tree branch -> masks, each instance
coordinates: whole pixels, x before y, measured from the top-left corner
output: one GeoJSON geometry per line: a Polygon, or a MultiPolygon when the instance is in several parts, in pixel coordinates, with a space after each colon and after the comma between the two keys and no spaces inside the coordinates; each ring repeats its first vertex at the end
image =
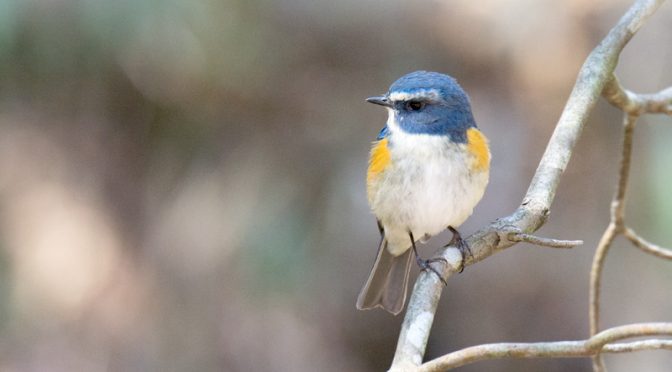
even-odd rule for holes
{"type": "Polygon", "coordinates": [[[654,244],[649,242],[642,238],[631,229],[626,227],[623,233],[625,237],[633,243],[636,247],[645,252],[656,256],[660,258],[672,260],[672,250],[658,246],[654,244]]]}
{"type": "Polygon", "coordinates": [[[672,336],[672,323],[640,323],[616,327],[601,332],[586,340],[531,343],[501,343],[480,345],[467,348],[448,354],[422,365],[417,370],[418,372],[443,371],[479,361],[497,359],[583,357],[595,355],[600,352],[605,353],[618,353],[642,350],[663,349],[672,349],[672,340],[662,340],[656,339],[614,344],[613,342],[629,338],[652,336],[672,336]]]}
{"type": "Polygon", "coordinates": [[[660,113],[672,115],[672,86],[657,93],[651,94],[637,94],[623,88],[615,74],[607,83],[603,94],[604,98],[611,104],[616,107],[629,114],[636,115],[640,115],[644,113],[660,113]]]}
{"type": "MultiPolygon", "coordinates": [[[[654,94],[636,94],[622,87],[613,73],[605,88],[603,95],[607,101],[624,112],[624,129],[621,161],[616,193],[612,201],[611,216],[611,222],[603,234],[595,253],[591,269],[590,280],[589,318],[590,324],[590,334],[595,335],[599,329],[599,318],[601,278],[605,258],[613,241],[619,234],[623,234],[633,245],[645,252],[663,258],[672,259],[672,251],[652,244],[640,237],[625,224],[625,212],[627,189],[632,153],[632,147],[635,124],[640,114],[647,113],[657,113],[672,114],[672,87],[654,94]]],[[[593,368],[595,372],[601,372],[606,370],[603,360],[599,354],[593,355],[593,368]]]]}
{"type": "MultiPolygon", "coordinates": [[[[590,54],[581,69],[577,80],[526,194],[519,208],[512,214],[496,221],[472,235],[467,240],[473,255],[465,260],[464,266],[471,265],[515,244],[515,242],[508,239],[506,233],[512,229],[528,234],[538,230],[546,221],[560,178],[566,167],[589,114],[594,106],[612,75],[622,49],[643,24],[665,0],[637,0],[603,40],[590,54]]],[[[421,364],[443,285],[435,275],[421,273],[415,284],[401,329],[391,370],[404,370],[416,367],[421,364]]],[[[452,246],[440,251],[438,255],[446,259],[449,264],[442,268],[445,280],[460,267],[460,252],[452,246]]]]}
{"type": "Polygon", "coordinates": [[[650,339],[651,340],[646,340],[623,343],[609,344],[605,345],[601,351],[603,353],[626,353],[635,351],[652,350],[672,350],[672,340],[650,339]]]}
{"type": "Polygon", "coordinates": [[[589,310],[590,334],[593,335],[597,333],[599,325],[599,312],[600,306],[599,302],[601,286],[601,275],[604,265],[604,261],[613,241],[617,234],[617,228],[614,222],[611,222],[603,234],[599,242],[593,259],[590,276],[590,293],[589,310]]]}
{"type": "MultiPolygon", "coordinates": [[[[632,146],[632,140],[637,116],[633,114],[625,114],[624,123],[624,130],[622,152],[619,175],[617,186],[617,190],[612,201],[611,216],[611,221],[600,240],[593,259],[590,276],[589,312],[590,334],[595,335],[599,328],[599,303],[601,284],[601,278],[604,265],[604,261],[613,241],[617,235],[623,231],[624,227],[625,201],[631,160],[632,146]]],[[[594,370],[599,371],[604,369],[604,363],[598,355],[593,358],[593,364],[594,370]]]]}

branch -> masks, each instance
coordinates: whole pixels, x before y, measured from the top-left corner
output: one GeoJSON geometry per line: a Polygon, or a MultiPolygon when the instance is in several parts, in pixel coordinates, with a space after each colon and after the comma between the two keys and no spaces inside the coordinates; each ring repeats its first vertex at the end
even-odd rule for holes
{"type": "MultiPolygon", "coordinates": [[[[652,244],[640,237],[631,229],[625,225],[625,212],[627,189],[632,153],[632,147],[635,125],[640,113],[661,113],[672,114],[672,87],[655,94],[635,94],[623,88],[613,74],[605,87],[603,95],[608,102],[624,111],[624,129],[621,161],[616,193],[612,200],[611,221],[604,233],[599,243],[594,256],[590,276],[590,289],[589,310],[590,334],[595,335],[599,328],[599,318],[601,279],[605,258],[616,236],[622,234],[635,246],[645,252],[661,258],[672,259],[672,251],[652,244]]],[[[604,362],[599,354],[593,355],[593,368],[595,372],[605,371],[604,362]]]]}
{"type": "Polygon", "coordinates": [[[672,86],[655,94],[636,94],[622,87],[616,76],[613,76],[607,83],[603,95],[608,102],[614,106],[629,114],[636,115],[640,115],[644,113],[660,113],[672,115],[672,86]]]}
{"type": "Polygon", "coordinates": [[[605,345],[601,351],[603,353],[626,353],[635,351],[652,350],[668,350],[672,351],[672,340],[650,339],[651,340],[633,341],[635,342],[623,343],[609,344],[605,345]]]}
{"type": "Polygon", "coordinates": [[[601,286],[601,275],[604,264],[604,261],[613,241],[617,234],[617,226],[612,222],[609,225],[603,234],[599,242],[593,259],[590,276],[590,291],[589,310],[590,332],[591,335],[597,334],[599,325],[599,312],[600,306],[599,302],[601,286]]]}
{"type": "Polygon", "coordinates": [[[672,323],[641,323],[610,328],[586,340],[531,343],[502,343],[478,345],[460,350],[443,356],[420,366],[417,370],[422,372],[437,371],[443,371],[479,361],[497,359],[584,357],[595,355],[600,352],[605,353],[618,353],[643,350],[666,349],[672,349],[672,340],[653,339],[626,343],[613,343],[613,342],[629,338],[652,336],[672,336],[672,323]]]}
{"type": "MultiPolygon", "coordinates": [[[[529,234],[539,229],[546,221],[561,176],[566,168],[576,143],[586,122],[588,115],[596,103],[612,75],[622,49],[648,18],[662,4],[663,0],[637,0],[604,39],[590,54],[580,71],[577,80],[526,194],[519,208],[512,214],[496,221],[472,235],[467,240],[473,255],[466,259],[465,266],[473,264],[515,244],[507,238],[503,231],[514,229],[529,234]]],[[[403,322],[391,370],[403,370],[420,365],[425,351],[429,334],[443,286],[440,280],[434,275],[421,273],[415,284],[403,322]]],[[[460,267],[459,252],[453,246],[443,250],[438,254],[450,263],[442,268],[445,280],[460,267]]]]}
{"type": "MultiPolygon", "coordinates": [[[[625,114],[623,142],[617,190],[612,201],[611,216],[611,221],[599,242],[592,262],[590,277],[590,291],[589,310],[590,334],[595,336],[599,327],[599,299],[601,284],[601,277],[605,258],[614,239],[624,228],[625,200],[631,160],[632,148],[632,139],[637,116],[630,114],[625,114]]],[[[594,362],[595,369],[603,369],[603,364],[597,357],[594,362]]]]}
{"type": "Polygon", "coordinates": [[[623,233],[625,237],[633,243],[636,247],[645,252],[664,259],[668,259],[672,260],[672,250],[658,246],[654,244],[649,242],[642,238],[631,229],[626,227],[623,233]]]}
{"type": "MultiPolygon", "coordinates": [[[[609,249],[618,232],[616,224],[612,221],[604,233],[598,245],[593,261],[590,278],[590,309],[589,313],[590,323],[590,335],[597,334],[599,325],[599,298],[601,286],[601,276],[604,260],[609,249]]],[[[637,247],[643,251],[661,258],[672,260],[672,251],[648,242],[635,233],[631,228],[624,227],[622,231],[623,235],[633,243],[637,247]]],[[[604,370],[604,362],[600,359],[595,357],[594,364],[594,368],[600,370],[604,370]]],[[[614,352],[625,352],[625,350],[614,352]]]]}
{"type": "Polygon", "coordinates": [[[553,248],[564,248],[562,249],[573,248],[584,243],[582,240],[562,240],[547,238],[540,237],[529,234],[519,233],[514,232],[507,235],[507,239],[513,242],[524,242],[540,246],[548,247],[553,248]]]}

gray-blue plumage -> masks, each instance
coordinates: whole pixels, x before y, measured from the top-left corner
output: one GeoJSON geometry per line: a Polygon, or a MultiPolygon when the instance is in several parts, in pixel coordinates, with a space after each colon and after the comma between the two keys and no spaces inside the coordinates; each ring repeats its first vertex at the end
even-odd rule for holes
{"type": "MultiPolygon", "coordinates": [[[[449,135],[452,141],[459,143],[467,143],[466,130],[471,127],[476,127],[468,97],[456,80],[449,76],[441,73],[422,71],[415,71],[400,78],[391,85],[386,95],[381,98],[381,102],[385,102],[389,107],[397,112],[397,119],[401,129],[409,133],[420,134],[449,135]]],[[[380,134],[384,134],[385,128],[380,134]]]]}

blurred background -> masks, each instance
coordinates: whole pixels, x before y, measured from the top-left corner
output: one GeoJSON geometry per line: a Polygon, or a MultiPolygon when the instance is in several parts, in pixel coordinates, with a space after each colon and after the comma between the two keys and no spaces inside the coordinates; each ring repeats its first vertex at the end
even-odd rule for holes
{"type": "MultiPolygon", "coordinates": [[[[374,259],[379,235],[366,203],[364,178],[368,149],[387,117],[383,109],[364,103],[366,97],[385,92],[392,81],[411,70],[426,69],[452,74],[470,94],[477,123],[490,139],[493,158],[490,184],[485,197],[461,231],[466,234],[514,210],[521,200],[586,55],[626,10],[631,1],[405,1],[211,0],[1,0],[0,5],[0,371],[382,371],[390,365],[402,319],[380,311],[357,312],[353,304],[374,259]]],[[[621,113],[602,101],[594,110],[560,186],[550,219],[538,234],[587,242],[572,251],[544,249],[522,244],[469,268],[451,279],[442,298],[427,353],[429,359],[474,344],[503,341],[528,342],[586,338],[588,334],[588,274],[595,245],[607,224],[620,153],[621,113]]],[[[638,123],[627,218],[632,227],[657,244],[672,247],[671,118],[646,116],[638,123]]],[[[671,264],[645,255],[618,239],[606,263],[602,327],[641,321],[672,321],[671,264]]],[[[672,4],[665,4],[626,48],[617,71],[625,86],[639,92],[653,92],[672,84],[672,4]]],[[[464,367],[459,371],[588,371],[589,359],[492,361],[464,367]]],[[[653,351],[606,357],[611,371],[667,371],[672,363],[670,352],[653,351]]],[[[451,238],[449,234],[436,237],[421,251],[427,256],[451,238]]]]}

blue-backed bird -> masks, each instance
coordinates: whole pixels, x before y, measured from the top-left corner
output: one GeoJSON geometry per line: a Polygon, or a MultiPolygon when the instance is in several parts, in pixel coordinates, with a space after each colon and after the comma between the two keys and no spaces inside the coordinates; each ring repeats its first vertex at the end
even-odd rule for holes
{"type": "Polygon", "coordinates": [[[357,309],[382,308],[396,315],[404,308],[413,251],[420,268],[434,271],[443,282],[441,275],[430,264],[433,260],[423,260],[417,254],[416,241],[426,242],[430,237],[448,229],[454,234],[452,240],[462,251],[463,260],[469,249],[456,230],[472,213],[473,209],[483,196],[489,177],[490,154],[486,137],[477,129],[466,93],[452,77],[437,72],[417,71],[403,76],[393,83],[385,95],[367,98],[367,102],[387,107],[388,119],[371,148],[367,178],[367,195],[370,206],[377,219],[381,237],[379,249],[370,274],[357,299],[357,309]]]}

